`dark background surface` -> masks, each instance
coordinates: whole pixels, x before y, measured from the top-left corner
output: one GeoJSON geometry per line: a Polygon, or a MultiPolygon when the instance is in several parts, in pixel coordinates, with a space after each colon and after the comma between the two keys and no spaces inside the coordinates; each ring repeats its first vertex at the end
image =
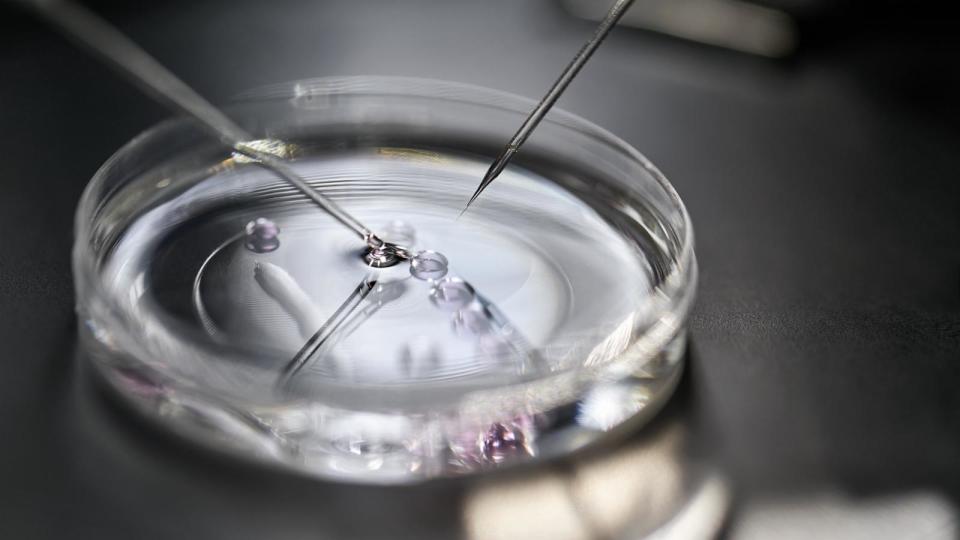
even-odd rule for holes
{"type": "MultiPolygon", "coordinates": [[[[779,63],[627,29],[616,30],[558,105],[607,128],[644,152],[673,182],[694,218],[701,275],[687,379],[667,413],[688,425],[704,458],[725,474],[738,496],[738,510],[785,496],[796,501],[824,491],[860,500],[923,491],[949,502],[955,524],[960,497],[960,144],[956,25],[933,14],[916,20],[888,6],[877,17],[844,17],[813,27],[798,56],[779,63]]],[[[73,210],[88,178],[117,148],[167,113],[116,76],[30,18],[0,4],[0,301],[0,426],[0,538],[129,537],[336,538],[377,535],[386,526],[395,536],[446,537],[456,530],[462,487],[455,483],[423,486],[401,506],[390,502],[401,492],[331,485],[249,468],[171,441],[106,404],[77,367],[70,254],[73,210]]],[[[368,2],[156,2],[135,6],[105,2],[93,5],[214,103],[261,84],[318,76],[361,74],[409,75],[470,82],[538,98],[593,28],[548,1],[453,2],[407,0],[368,2]]]]}

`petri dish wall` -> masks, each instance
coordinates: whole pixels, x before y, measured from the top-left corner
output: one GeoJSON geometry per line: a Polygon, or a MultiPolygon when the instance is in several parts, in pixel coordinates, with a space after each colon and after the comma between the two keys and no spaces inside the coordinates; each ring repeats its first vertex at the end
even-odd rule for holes
{"type": "Polygon", "coordinates": [[[285,159],[302,178],[389,241],[403,246],[416,256],[373,268],[361,241],[286,182],[252,160],[232,153],[188,120],[168,120],[131,141],[99,170],[84,193],[77,214],[73,261],[82,341],[87,355],[111,387],[148,418],[203,445],[312,475],[365,483],[401,483],[486,471],[566,454],[650,418],[669,397],[682,371],[686,321],[697,279],[691,225],[679,197],[657,169],[633,148],[595,125],[563,111],[552,112],[506,170],[462,216],[460,212],[491,161],[534,104],[531,100],[476,86],[410,78],[349,77],[280,84],[243,94],[226,112],[259,139],[249,144],[285,159]]]}

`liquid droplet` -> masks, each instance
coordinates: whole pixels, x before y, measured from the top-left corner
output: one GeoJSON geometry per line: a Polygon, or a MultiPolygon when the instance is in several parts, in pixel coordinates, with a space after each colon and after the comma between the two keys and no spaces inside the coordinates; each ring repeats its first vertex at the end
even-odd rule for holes
{"type": "Polygon", "coordinates": [[[453,319],[453,324],[455,332],[459,335],[472,338],[490,333],[492,329],[490,319],[482,309],[465,309],[455,313],[453,319]]]}
{"type": "Polygon", "coordinates": [[[245,228],[245,248],[256,253],[266,253],[274,251],[279,248],[280,243],[279,238],[280,228],[272,221],[266,218],[261,217],[248,222],[245,228]]]}
{"type": "Polygon", "coordinates": [[[483,437],[481,445],[483,457],[492,463],[499,464],[511,458],[532,455],[532,449],[529,444],[527,430],[530,429],[529,422],[519,421],[521,422],[510,422],[505,424],[498,422],[492,424],[483,437]]]}
{"type": "Polygon", "coordinates": [[[458,278],[446,278],[439,282],[431,291],[430,299],[438,308],[451,312],[460,310],[474,300],[475,296],[475,291],[469,284],[458,278]]]}
{"type": "Polygon", "coordinates": [[[367,298],[368,302],[382,305],[393,301],[403,296],[407,289],[406,284],[401,281],[391,281],[387,282],[378,282],[367,298]]]}
{"type": "Polygon", "coordinates": [[[422,280],[428,280],[439,279],[445,276],[448,270],[448,260],[444,255],[438,252],[428,250],[419,252],[411,261],[410,271],[413,276],[422,280]]]}

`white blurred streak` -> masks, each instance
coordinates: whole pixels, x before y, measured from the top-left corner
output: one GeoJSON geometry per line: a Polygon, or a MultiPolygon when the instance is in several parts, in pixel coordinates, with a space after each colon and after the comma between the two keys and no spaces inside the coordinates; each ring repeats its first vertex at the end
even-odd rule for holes
{"type": "Polygon", "coordinates": [[[309,339],[326,321],[309,296],[288,272],[276,265],[265,262],[255,264],[254,275],[256,281],[267,295],[274,299],[295,321],[303,339],[309,339]]]}
{"type": "Polygon", "coordinates": [[[731,537],[736,540],[756,540],[772,538],[783,540],[796,540],[814,538],[825,540],[870,540],[885,539],[952,540],[960,537],[957,508],[942,496],[929,492],[915,492],[860,499],[835,492],[825,492],[772,501],[759,501],[754,504],[746,504],[742,513],[733,526],[731,537]]]}
{"type": "MultiPolygon", "coordinates": [[[[640,0],[623,17],[620,24],[641,28],[689,40],[767,57],[783,57],[793,52],[797,44],[797,30],[791,17],[785,13],[771,8],[736,0],[640,0]]],[[[576,16],[595,21],[604,14],[605,4],[594,0],[562,0],[567,9],[576,16]]]]}
{"type": "Polygon", "coordinates": [[[622,353],[630,345],[632,341],[635,322],[635,315],[631,314],[617,326],[617,328],[605,339],[594,348],[583,363],[584,366],[593,366],[605,364],[622,353]]]}
{"type": "Polygon", "coordinates": [[[523,482],[512,482],[496,485],[489,485],[468,496],[465,509],[466,530],[468,540],[511,540],[522,538],[529,540],[587,540],[592,538],[589,529],[582,519],[567,492],[567,479],[559,474],[547,473],[523,482]]]}
{"type": "Polygon", "coordinates": [[[646,387],[634,384],[625,384],[609,383],[592,388],[582,400],[577,413],[577,420],[579,424],[598,430],[605,431],[615,427],[641,411],[649,402],[651,398],[650,390],[646,387]]]}
{"type": "Polygon", "coordinates": [[[678,540],[715,538],[725,522],[731,499],[731,494],[728,485],[718,476],[709,476],[700,489],[678,515],[665,525],[646,538],[653,540],[678,540]]]}
{"type": "Polygon", "coordinates": [[[623,533],[637,527],[647,529],[665,521],[683,505],[684,489],[684,475],[677,456],[685,434],[680,426],[675,425],[659,437],[655,444],[632,448],[627,452],[613,454],[604,459],[588,463],[577,471],[571,482],[571,497],[577,501],[582,513],[592,525],[596,537],[607,538],[621,537],[623,533]]]}

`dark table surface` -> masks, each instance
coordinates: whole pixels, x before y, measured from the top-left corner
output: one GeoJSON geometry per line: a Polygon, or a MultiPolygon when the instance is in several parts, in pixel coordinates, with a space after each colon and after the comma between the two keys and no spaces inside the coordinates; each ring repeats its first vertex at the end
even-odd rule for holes
{"type": "MultiPolygon", "coordinates": [[[[673,422],[687,433],[698,460],[723,478],[737,501],[725,531],[732,537],[769,537],[784,529],[867,532],[878,514],[902,516],[877,534],[898,537],[908,530],[941,537],[957,533],[960,483],[960,133],[955,124],[960,100],[946,71],[958,44],[871,31],[813,49],[788,62],[774,62],[626,29],[616,30],[559,105],[612,131],[644,152],[673,181],[694,219],[701,273],[688,368],[679,393],[651,431],[673,422]]],[[[0,538],[247,538],[450,537],[464,534],[461,514],[472,482],[450,482],[381,490],[332,484],[251,468],[172,440],[112,406],[89,380],[76,356],[70,255],[73,211],[84,185],[100,164],[125,142],[167,114],[93,60],[27,17],[0,5],[0,232],[0,426],[0,538]]],[[[100,4],[102,12],[215,103],[257,85],[317,76],[361,74],[409,75],[463,81],[538,97],[592,29],[592,24],[568,16],[554,1],[416,1],[153,2],[139,6],[100,4]]]]}

